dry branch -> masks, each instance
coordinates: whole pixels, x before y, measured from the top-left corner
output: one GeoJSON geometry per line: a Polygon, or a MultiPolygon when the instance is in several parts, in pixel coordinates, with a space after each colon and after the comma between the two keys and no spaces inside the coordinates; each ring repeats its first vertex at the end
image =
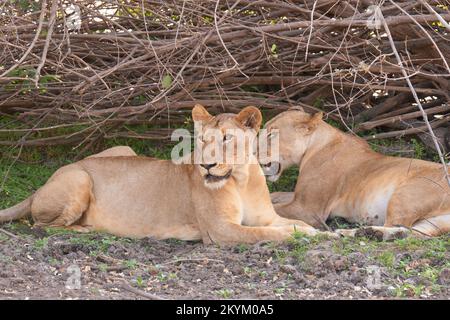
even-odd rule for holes
{"type": "Polygon", "coordinates": [[[247,105],[257,105],[273,114],[299,104],[309,111],[324,110],[331,119],[339,121],[351,130],[365,134],[367,138],[380,137],[396,137],[420,132],[427,124],[423,116],[428,113],[429,128],[448,127],[450,80],[448,66],[450,62],[449,1],[386,1],[379,7],[371,7],[371,1],[319,1],[315,0],[273,1],[211,1],[152,0],[136,1],[51,0],[24,7],[24,2],[7,2],[0,17],[0,114],[13,116],[10,125],[3,121],[0,125],[0,145],[40,146],[44,145],[73,144],[84,150],[101,140],[122,137],[141,139],[169,139],[172,126],[185,122],[194,103],[201,103],[215,111],[223,110],[236,111],[247,105]],[[122,129],[125,124],[148,124],[149,128],[145,134],[136,134],[122,129]],[[392,37],[391,42],[377,18],[376,10],[381,13],[392,37]],[[410,81],[424,110],[419,110],[408,85],[410,81]],[[400,65],[392,49],[392,43],[403,60],[400,65]],[[414,126],[405,127],[405,120],[414,121],[414,126]],[[379,130],[375,134],[365,130],[379,130]]]}

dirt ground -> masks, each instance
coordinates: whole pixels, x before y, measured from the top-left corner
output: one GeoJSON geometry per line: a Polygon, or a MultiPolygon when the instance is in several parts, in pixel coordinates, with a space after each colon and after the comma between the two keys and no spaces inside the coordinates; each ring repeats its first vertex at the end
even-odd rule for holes
{"type": "Polygon", "coordinates": [[[0,299],[146,299],[150,298],[173,299],[382,299],[400,298],[445,299],[450,298],[450,235],[434,239],[424,240],[413,238],[384,242],[363,238],[345,239],[307,238],[299,234],[295,235],[292,240],[282,244],[264,243],[221,247],[194,242],[183,242],[175,240],[160,241],[151,239],[130,239],[95,233],[79,234],[63,230],[31,228],[28,220],[0,226],[0,299]]]}

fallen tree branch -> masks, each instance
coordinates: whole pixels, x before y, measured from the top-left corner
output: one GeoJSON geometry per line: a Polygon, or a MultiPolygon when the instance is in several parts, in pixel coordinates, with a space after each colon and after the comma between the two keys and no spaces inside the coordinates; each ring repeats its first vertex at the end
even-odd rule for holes
{"type": "Polygon", "coordinates": [[[163,298],[154,294],[151,294],[147,292],[140,290],[131,286],[127,284],[121,284],[120,287],[122,289],[129,292],[133,293],[137,295],[145,298],[151,300],[167,300],[163,298]]]}

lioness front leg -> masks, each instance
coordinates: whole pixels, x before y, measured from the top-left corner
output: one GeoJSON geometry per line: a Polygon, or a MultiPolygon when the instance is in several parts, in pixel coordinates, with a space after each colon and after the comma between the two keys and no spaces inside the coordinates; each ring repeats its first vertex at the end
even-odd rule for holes
{"type": "Polygon", "coordinates": [[[274,204],[274,209],[278,215],[289,220],[300,220],[310,226],[316,228],[324,228],[326,225],[325,221],[327,217],[322,214],[312,214],[309,212],[322,212],[321,208],[304,208],[296,201],[292,201],[287,203],[278,203],[274,204]]]}
{"type": "Polygon", "coordinates": [[[340,235],[346,237],[363,237],[372,238],[381,241],[387,241],[404,238],[412,234],[411,230],[407,228],[403,227],[396,227],[374,226],[365,226],[365,227],[349,229],[336,229],[335,232],[340,235]]]}
{"type": "Polygon", "coordinates": [[[93,229],[92,228],[88,226],[74,225],[69,225],[71,226],[64,227],[64,229],[81,233],[88,233],[93,231],[93,229]]]}
{"type": "Polygon", "coordinates": [[[309,236],[322,235],[326,235],[330,237],[336,238],[339,237],[339,234],[332,232],[325,231],[321,231],[304,222],[300,220],[289,219],[281,217],[277,217],[273,222],[271,225],[274,226],[294,226],[295,230],[295,231],[303,233],[309,236]]]}
{"type": "Polygon", "coordinates": [[[422,237],[434,237],[450,231],[450,215],[442,215],[424,219],[422,219],[415,223],[410,228],[399,226],[392,226],[388,225],[382,226],[368,226],[355,229],[344,229],[336,230],[336,232],[343,236],[348,236],[352,237],[357,236],[364,236],[374,238],[380,240],[392,240],[404,238],[409,236],[422,237]]]}
{"type": "Polygon", "coordinates": [[[256,243],[262,241],[275,241],[280,242],[290,238],[295,230],[294,226],[274,226],[256,227],[242,226],[241,224],[227,223],[218,224],[215,228],[208,229],[203,238],[204,243],[234,244],[241,243],[256,243]]]}

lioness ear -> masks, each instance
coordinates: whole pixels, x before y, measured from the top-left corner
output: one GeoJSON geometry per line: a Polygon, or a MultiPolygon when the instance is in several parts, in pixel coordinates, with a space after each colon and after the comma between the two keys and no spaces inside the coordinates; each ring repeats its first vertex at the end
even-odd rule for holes
{"type": "Polygon", "coordinates": [[[259,109],[253,106],[248,106],[241,110],[237,116],[236,117],[236,121],[237,121],[244,126],[248,128],[254,129],[257,133],[259,131],[262,121],[262,117],[261,113],[259,109]]]}
{"type": "Polygon", "coordinates": [[[195,122],[200,121],[200,122],[210,120],[213,116],[210,114],[208,112],[205,108],[205,107],[199,104],[196,104],[193,109],[192,112],[192,117],[195,122]]]}
{"type": "Polygon", "coordinates": [[[317,126],[322,119],[323,117],[323,112],[320,111],[311,116],[310,121],[309,119],[309,124],[315,126],[313,127],[317,126]]]}
{"type": "Polygon", "coordinates": [[[287,110],[290,111],[300,111],[304,112],[304,111],[303,107],[299,106],[294,106],[292,107],[291,107],[287,110]]]}
{"type": "Polygon", "coordinates": [[[306,128],[307,133],[309,133],[315,129],[319,124],[323,117],[323,112],[318,112],[316,113],[310,117],[310,119],[305,122],[304,120],[297,125],[296,124],[297,129],[301,130],[305,130],[306,128]]]}

